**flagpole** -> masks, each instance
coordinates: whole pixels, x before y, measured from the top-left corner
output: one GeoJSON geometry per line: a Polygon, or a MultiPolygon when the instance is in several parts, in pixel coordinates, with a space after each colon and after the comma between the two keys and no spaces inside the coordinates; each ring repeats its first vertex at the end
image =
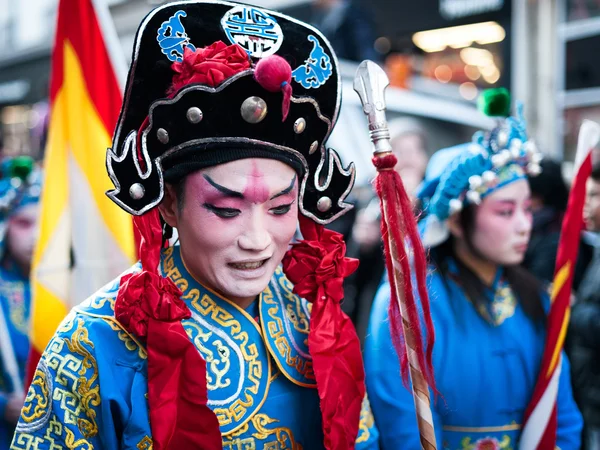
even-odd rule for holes
{"type": "Polygon", "coordinates": [[[564,216],[557,254],[550,310],[547,322],[547,336],[539,374],[532,398],[526,410],[523,430],[520,440],[519,450],[543,450],[555,447],[557,427],[557,403],[560,373],[562,368],[562,359],[561,355],[570,315],[570,305],[573,280],[581,232],[583,228],[583,209],[585,201],[586,182],[592,170],[591,150],[600,142],[600,125],[586,119],[580,128],[575,163],[575,175],[569,198],[568,206],[564,216]]]}
{"type": "Polygon", "coordinates": [[[5,370],[11,381],[13,389],[13,394],[23,395],[24,391],[23,383],[20,377],[19,369],[11,339],[8,329],[8,325],[6,319],[3,308],[0,305],[0,349],[2,361],[5,370]]]}

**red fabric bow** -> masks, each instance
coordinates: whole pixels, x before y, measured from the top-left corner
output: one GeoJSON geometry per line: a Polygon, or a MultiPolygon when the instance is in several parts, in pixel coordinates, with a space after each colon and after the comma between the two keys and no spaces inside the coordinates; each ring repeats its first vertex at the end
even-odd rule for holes
{"type": "Polygon", "coordinates": [[[154,450],[181,449],[213,450],[222,449],[221,435],[217,418],[207,405],[206,365],[199,352],[189,339],[180,320],[191,317],[191,313],[181,298],[182,293],[172,281],[159,275],[158,270],[162,238],[162,232],[157,209],[133,219],[141,235],[140,253],[143,269],[140,273],[123,275],[115,304],[115,318],[131,333],[145,341],[148,354],[148,403],[154,450]]]}
{"type": "Polygon", "coordinates": [[[147,338],[149,322],[151,319],[169,322],[177,322],[191,317],[190,311],[180,297],[182,293],[171,280],[148,271],[144,271],[137,274],[128,274],[122,277],[118,297],[119,301],[115,305],[115,315],[120,323],[139,338],[147,338]]]}
{"type": "Polygon", "coordinates": [[[292,246],[283,260],[283,267],[287,277],[295,285],[294,293],[305,298],[313,303],[311,314],[308,342],[320,399],[325,446],[329,450],[347,450],[354,449],[359,425],[361,406],[365,394],[364,373],[360,345],[355,329],[349,318],[341,309],[340,303],[343,297],[343,280],[358,268],[358,260],[345,257],[345,244],[341,234],[329,230],[301,216],[300,227],[305,240],[292,246]]]}
{"type": "Polygon", "coordinates": [[[239,45],[235,44],[228,46],[220,40],[207,47],[196,49],[195,53],[187,47],[184,48],[183,62],[176,62],[172,64],[172,69],[175,73],[172,84],[167,94],[172,96],[183,87],[189,84],[199,83],[213,87],[217,86],[230,77],[251,67],[248,55],[239,45]]]}
{"type": "Polygon", "coordinates": [[[292,250],[287,253],[283,261],[284,270],[289,279],[295,284],[294,293],[314,303],[316,298],[324,295],[338,303],[343,299],[343,280],[358,268],[359,260],[345,257],[346,246],[341,234],[327,229],[301,216],[301,227],[304,240],[294,245],[292,250]]]}

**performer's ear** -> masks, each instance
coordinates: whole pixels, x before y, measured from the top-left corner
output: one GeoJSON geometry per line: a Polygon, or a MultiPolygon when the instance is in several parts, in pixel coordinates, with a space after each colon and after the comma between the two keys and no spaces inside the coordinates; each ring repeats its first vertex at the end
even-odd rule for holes
{"type": "Polygon", "coordinates": [[[177,228],[177,224],[179,215],[179,202],[177,193],[177,189],[171,184],[165,184],[165,190],[163,199],[158,206],[159,211],[164,221],[173,228],[177,228]]]}
{"type": "Polygon", "coordinates": [[[460,222],[460,213],[455,213],[450,216],[447,221],[448,228],[451,234],[455,237],[460,239],[464,238],[464,231],[462,226],[460,222]]]}

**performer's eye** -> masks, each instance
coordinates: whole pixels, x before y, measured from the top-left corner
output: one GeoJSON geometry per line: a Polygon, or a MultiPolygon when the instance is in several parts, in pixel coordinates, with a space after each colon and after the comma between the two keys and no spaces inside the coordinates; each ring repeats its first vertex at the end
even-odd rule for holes
{"type": "Polygon", "coordinates": [[[232,208],[221,208],[211,204],[204,203],[204,207],[208,210],[212,212],[219,217],[224,218],[232,218],[237,216],[242,213],[240,210],[232,208]]]}
{"type": "Polygon", "coordinates": [[[294,202],[288,204],[286,204],[276,207],[270,209],[270,213],[271,212],[275,215],[284,215],[289,212],[294,202]]]}
{"type": "Polygon", "coordinates": [[[501,210],[497,211],[497,214],[502,217],[511,217],[513,214],[513,210],[511,209],[507,209],[505,210],[501,210]]]}

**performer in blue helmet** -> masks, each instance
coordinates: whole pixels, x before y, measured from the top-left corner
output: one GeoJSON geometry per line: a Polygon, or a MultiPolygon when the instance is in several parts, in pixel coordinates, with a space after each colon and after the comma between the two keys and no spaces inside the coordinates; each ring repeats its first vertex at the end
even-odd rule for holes
{"type": "Polygon", "coordinates": [[[6,158],[2,163],[2,177],[0,181],[0,352],[0,411],[2,419],[0,423],[0,449],[9,447],[24,399],[23,382],[29,351],[29,336],[30,296],[29,274],[36,236],[41,180],[38,171],[35,171],[33,161],[28,157],[6,158]]]}
{"type": "Polygon", "coordinates": [[[345,201],[354,181],[354,166],[344,167],[336,153],[324,145],[337,119],[340,105],[340,75],[332,48],[319,31],[285,15],[242,4],[211,0],[169,3],[154,9],[143,21],[138,31],[122,109],[106,166],[115,188],[107,195],[132,216],[141,236],[140,263],[78,306],[67,316],[44,351],[25,401],[11,448],[34,450],[67,448],[90,449],[219,450],[263,449],[326,450],[378,449],[378,435],[367,403],[360,344],[349,318],[341,312],[343,278],[356,269],[356,261],[345,257],[342,236],[323,227],[351,208],[345,201]],[[288,248],[299,224],[305,241],[288,248]],[[178,244],[167,248],[173,228],[177,228],[178,244]]]}
{"type": "MultiPolygon", "coordinates": [[[[540,155],[527,135],[521,106],[516,117],[508,117],[510,98],[506,89],[486,91],[482,104],[485,113],[498,117],[498,124],[491,132],[477,133],[471,143],[441,150],[434,154],[428,166],[419,197],[426,210],[426,217],[420,222],[424,244],[430,250],[431,264],[428,286],[436,338],[433,355],[433,365],[439,394],[432,409],[438,450],[517,449],[525,411],[533,393],[545,345],[545,315],[549,307],[547,291],[535,278],[519,266],[525,254],[532,226],[531,201],[526,175],[539,173],[540,155]]],[[[413,396],[400,382],[400,367],[392,345],[387,319],[390,292],[387,284],[380,288],[373,307],[365,348],[365,360],[368,394],[381,434],[382,449],[420,450],[413,396]]],[[[561,374],[558,398],[558,427],[557,446],[563,450],[574,450],[580,448],[581,417],[573,400],[568,364],[565,360],[561,374]]]]}

